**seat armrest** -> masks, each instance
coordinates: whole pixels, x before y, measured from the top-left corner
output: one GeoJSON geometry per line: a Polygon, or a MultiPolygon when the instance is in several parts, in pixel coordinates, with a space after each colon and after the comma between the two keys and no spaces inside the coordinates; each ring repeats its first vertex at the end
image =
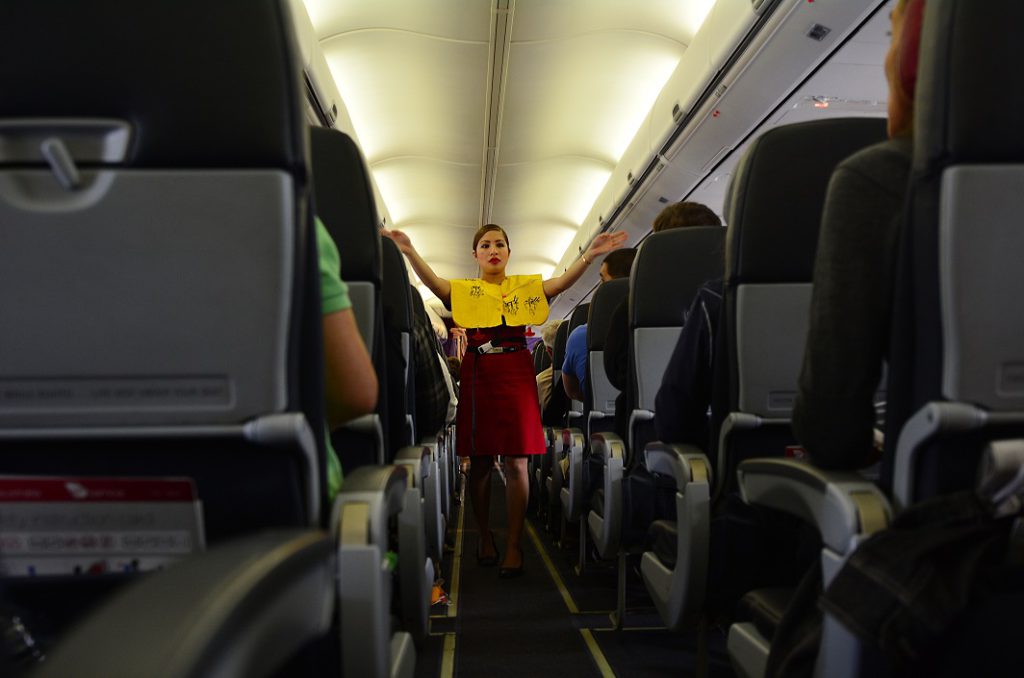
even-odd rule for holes
{"type": "Polygon", "coordinates": [[[161,572],[145,575],[139,582],[118,593],[72,630],[33,675],[43,678],[70,676],[93,677],[144,675],[159,678],[181,678],[207,676],[266,676],[280,668],[297,650],[328,631],[334,604],[333,585],[335,557],[333,540],[322,530],[276,530],[237,540],[190,557],[161,572]]]}
{"type": "Polygon", "coordinates": [[[362,466],[347,474],[333,505],[331,524],[331,530],[338,535],[341,543],[356,537],[363,542],[363,532],[367,530],[366,543],[376,544],[383,549],[387,548],[388,518],[399,514],[405,506],[405,489],[413,485],[407,467],[402,465],[389,466],[362,466]]]}
{"type": "Polygon", "coordinates": [[[699,481],[712,485],[712,472],[710,463],[705,453],[695,446],[680,444],[671,444],[657,441],[648,444],[645,448],[645,465],[650,472],[673,476],[676,482],[676,486],[681,492],[689,482],[699,481]]]}
{"type": "Polygon", "coordinates": [[[624,459],[625,455],[625,446],[624,442],[617,434],[609,432],[591,434],[591,455],[601,460],[602,465],[607,465],[609,459],[615,458],[624,459]]]}
{"type": "Polygon", "coordinates": [[[759,505],[777,509],[796,516],[816,527],[826,545],[839,554],[846,554],[859,538],[886,528],[893,516],[889,501],[875,485],[855,472],[824,471],[808,463],[789,459],[766,458],[746,460],[738,467],[738,479],[743,498],[748,504],[759,505]]]}

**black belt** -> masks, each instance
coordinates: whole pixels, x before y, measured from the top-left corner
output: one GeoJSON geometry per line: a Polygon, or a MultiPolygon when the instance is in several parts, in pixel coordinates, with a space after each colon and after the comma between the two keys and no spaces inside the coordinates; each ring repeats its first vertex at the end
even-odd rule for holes
{"type": "Polygon", "coordinates": [[[516,344],[504,346],[495,346],[490,341],[475,347],[470,347],[467,349],[479,355],[490,354],[497,354],[514,352],[527,349],[526,348],[525,344],[516,344]]]}

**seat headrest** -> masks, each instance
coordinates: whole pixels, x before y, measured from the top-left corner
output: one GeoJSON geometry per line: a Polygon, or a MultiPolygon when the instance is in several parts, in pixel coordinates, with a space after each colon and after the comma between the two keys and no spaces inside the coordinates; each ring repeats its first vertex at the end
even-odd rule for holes
{"type": "Polygon", "coordinates": [[[570,317],[568,324],[568,332],[570,333],[577,327],[586,323],[589,314],[590,302],[579,304],[574,310],[570,317]]]}
{"type": "Polygon", "coordinates": [[[1024,155],[1024,127],[1019,119],[1024,104],[1024,74],[1018,68],[1024,61],[1024,47],[1019,28],[1024,20],[1024,2],[987,3],[968,0],[944,0],[927,3],[923,21],[914,114],[915,155],[913,168],[919,173],[937,164],[1019,161],[1024,155]]]}
{"type": "Polygon", "coordinates": [[[412,307],[414,315],[430,321],[421,295],[415,286],[409,285],[409,294],[412,301],[412,307]]]}
{"type": "Polygon", "coordinates": [[[651,234],[641,244],[631,271],[629,299],[630,327],[678,327],[682,325],[685,312],[700,285],[708,280],[721,277],[724,266],[723,246],[725,229],[720,226],[703,226],[676,228],[651,234]]]}
{"type": "Polygon", "coordinates": [[[620,278],[607,281],[599,285],[592,299],[587,324],[587,350],[596,351],[604,350],[605,341],[612,315],[621,302],[627,298],[629,289],[629,278],[620,278]]]}
{"type": "Polygon", "coordinates": [[[413,307],[410,286],[404,258],[396,244],[388,238],[377,236],[381,239],[382,251],[383,281],[381,289],[385,328],[397,331],[409,332],[412,328],[413,307]]]}
{"type": "MultiPolygon", "coordinates": [[[[130,125],[130,138],[122,161],[105,157],[101,160],[129,167],[280,168],[306,179],[307,144],[303,128],[301,73],[287,0],[183,0],[174,4],[113,0],[53,4],[24,0],[11,0],[0,3],[0,141],[10,134],[4,123],[47,119],[49,128],[81,121],[114,120],[130,125]]],[[[20,164],[45,164],[41,153],[20,164]]],[[[12,149],[0,142],[0,162],[12,149]]],[[[72,147],[72,157],[83,162],[99,162],[102,158],[76,158],[72,147]]]]}
{"type": "Polygon", "coordinates": [[[341,258],[342,277],[347,281],[371,282],[379,288],[382,274],[382,247],[375,201],[367,169],[360,150],[349,136],[337,130],[321,128],[311,128],[311,143],[314,190],[316,210],[338,247],[341,258]]]}
{"type": "Polygon", "coordinates": [[[868,146],[886,139],[886,121],[878,118],[837,118],[779,126],[767,131],[750,144],[734,174],[727,199],[726,216],[728,228],[726,250],[726,276],[730,284],[749,283],[790,283],[811,281],[819,229],[827,187],[833,170],[843,159],[868,146]]]}

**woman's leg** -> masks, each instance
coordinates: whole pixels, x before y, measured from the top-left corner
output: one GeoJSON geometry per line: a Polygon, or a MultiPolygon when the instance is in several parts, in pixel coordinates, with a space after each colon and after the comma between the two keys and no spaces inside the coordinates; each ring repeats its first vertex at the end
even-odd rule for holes
{"type": "Polygon", "coordinates": [[[528,471],[527,456],[504,457],[506,481],[506,497],[508,520],[508,535],[507,546],[502,567],[518,568],[522,565],[521,540],[529,494],[528,471]]]}
{"type": "Polygon", "coordinates": [[[479,531],[479,542],[477,555],[487,557],[493,557],[497,555],[494,546],[494,541],[491,535],[489,520],[490,495],[491,485],[490,474],[495,459],[490,456],[473,456],[470,462],[469,482],[470,498],[479,531]]]}

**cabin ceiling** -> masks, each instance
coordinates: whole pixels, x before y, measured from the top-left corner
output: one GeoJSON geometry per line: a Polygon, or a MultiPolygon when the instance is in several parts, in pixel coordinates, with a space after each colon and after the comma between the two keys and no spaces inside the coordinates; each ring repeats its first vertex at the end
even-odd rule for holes
{"type": "Polygon", "coordinates": [[[394,226],[406,232],[439,275],[452,278],[474,277],[477,272],[471,256],[471,236],[480,223],[497,223],[508,229],[512,254],[508,272],[551,274],[709,11],[712,0],[348,0],[304,0],[316,33],[394,226]]]}

